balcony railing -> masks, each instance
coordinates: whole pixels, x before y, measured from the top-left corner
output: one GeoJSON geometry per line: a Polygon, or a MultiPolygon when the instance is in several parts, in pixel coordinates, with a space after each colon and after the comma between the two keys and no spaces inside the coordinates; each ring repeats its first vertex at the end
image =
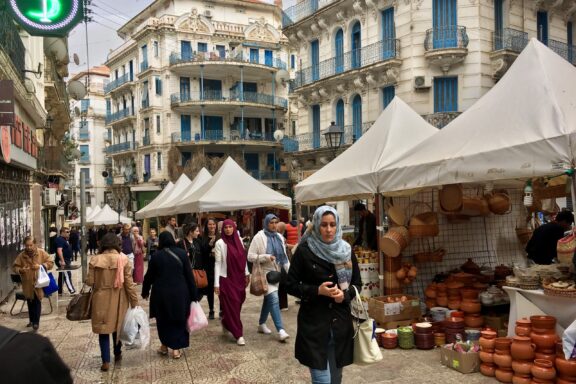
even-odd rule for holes
{"type": "Polygon", "coordinates": [[[104,141],[111,141],[111,132],[112,131],[108,130],[107,131],[103,133],[103,137],[104,141]]]}
{"type": "MultiPolygon", "coordinates": [[[[284,152],[295,152],[315,149],[326,148],[328,147],[324,135],[325,131],[320,132],[315,134],[312,132],[301,134],[291,137],[285,137],[282,141],[284,152]]],[[[348,145],[352,144],[357,140],[372,126],[374,122],[366,122],[359,125],[348,125],[344,126],[344,134],[342,137],[342,141],[341,145],[348,145]]]]}
{"type": "Polygon", "coordinates": [[[519,53],[525,48],[529,40],[527,32],[520,31],[510,28],[505,28],[500,32],[493,32],[493,51],[503,50],[507,50],[519,53]]]}
{"type": "Polygon", "coordinates": [[[106,124],[110,124],[116,121],[123,119],[127,117],[134,116],[134,111],[129,107],[122,110],[116,112],[112,114],[106,116],[106,124]]]}
{"type": "Polygon", "coordinates": [[[258,180],[288,180],[289,178],[289,172],[283,171],[269,171],[251,170],[247,170],[248,173],[254,178],[258,180]]]}
{"type": "Polygon", "coordinates": [[[147,146],[151,144],[150,136],[143,136],[142,143],[143,146],[147,146]]]}
{"type": "Polygon", "coordinates": [[[2,49],[11,60],[16,70],[18,76],[23,77],[25,68],[25,54],[26,50],[19,33],[18,28],[11,17],[4,9],[0,9],[0,49],[2,49]]]}
{"type": "Polygon", "coordinates": [[[336,56],[323,61],[316,65],[305,68],[297,72],[294,86],[297,88],[331,76],[367,66],[375,63],[392,59],[399,57],[400,43],[398,39],[386,39],[352,51],[347,52],[342,55],[336,56]]]}
{"type": "Polygon", "coordinates": [[[273,57],[269,59],[260,56],[256,58],[243,51],[230,53],[214,51],[215,52],[206,52],[188,53],[174,52],[171,54],[169,59],[170,65],[175,65],[185,63],[196,63],[203,64],[207,62],[218,62],[241,63],[248,63],[259,64],[278,69],[286,69],[287,67],[284,61],[277,57],[273,57]]]}
{"type": "Polygon", "coordinates": [[[439,49],[466,48],[469,41],[466,30],[466,27],[462,26],[446,26],[442,27],[432,28],[427,30],[424,45],[425,51],[429,51],[439,49]]]}
{"type": "Polygon", "coordinates": [[[443,128],[447,125],[458,116],[462,113],[460,112],[437,112],[439,113],[427,114],[422,117],[430,124],[434,126],[439,129],[443,128]]]}
{"type": "Polygon", "coordinates": [[[114,184],[114,180],[112,176],[108,176],[106,179],[106,185],[110,186],[114,184]]]}
{"type": "Polygon", "coordinates": [[[572,64],[576,66],[576,46],[572,45],[569,45],[565,43],[550,39],[549,39],[547,44],[549,48],[565,59],[572,64]]]}
{"type": "Polygon", "coordinates": [[[89,129],[81,128],[80,130],[79,128],[78,140],[89,140],[90,138],[90,133],[89,129]]]}
{"type": "Polygon", "coordinates": [[[320,9],[338,0],[305,0],[299,2],[293,6],[286,9],[282,13],[282,27],[285,28],[300,21],[301,20],[311,15],[320,9]]]}
{"type": "Polygon", "coordinates": [[[191,133],[185,132],[172,134],[172,142],[175,143],[198,142],[207,141],[220,141],[244,143],[251,142],[274,142],[273,133],[251,132],[249,136],[242,136],[239,130],[234,129],[225,134],[222,130],[205,130],[203,138],[201,133],[191,133]]]}
{"type": "Polygon", "coordinates": [[[146,60],[145,60],[140,63],[140,72],[142,72],[146,71],[149,67],[148,61],[146,60]]]}
{"type": "Polygon", "coordinates": [[[133,79],[130,74],[131,73],[126,73],[126,74],[114,80],[109,83],[104,87],[104,91],[106,94],[126,83],[133,81],[133,79]]]}
{"type": "Polygon", "coordinates": [[[109,154],[113,154],[127,151],[131,151],[136,150],[138,146],[138,142],[124,142],[122,143],[114,144],[106,148],[106,153],[109,154]]]}
{"type": "Polygon", "coordinates": [[[189,102],[212,101],[219,102],[226,102],[230,101],[252,103],[266,105],[275,105],[283,108],[287,108],[287,99],[262,93],[250,92],[245,92],[241,93],[236,91],[230,92],[228,96],[224,95],[221,90],[206,90],[203,92],[185,92],[175,93],[171,95],[171,104],[175,104],[189,102]]]}

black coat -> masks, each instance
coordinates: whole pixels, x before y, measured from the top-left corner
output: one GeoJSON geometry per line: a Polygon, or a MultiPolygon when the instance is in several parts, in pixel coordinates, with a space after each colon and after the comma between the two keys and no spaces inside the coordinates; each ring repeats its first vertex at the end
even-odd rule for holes
{"type": "Polygon", "coordinates": [[[189,260],[184,250],[173,246],[170,250],[180,259],[180,263],[164,249],[157,251],[148,266],[148,269],[145,275],[142,290],[142,297],[147,298],[152,287],[152,291],[150,297],[150,317],[153,318],[159,316],[163,318],[175,320],[179,321],[188,317],[190,309],[190,305],[192,301],[197,301],[197,292],[189,260]]]}
{"type": "MultiPolygon", "coordinates": [[[[353,363],[354,333],[353,321],[351,314],[350,301],[355,295],[354,290],[346,289],[344,302],[338,304],[328,297],[318,295],[318,288],[323,282],[331,281],[337,285],[337,278],[335,266],[313,254],[306,242],[299,245],[291,261],[286,285],[288,293],[301,299],[297,322],[297,333],[295,349],[295,356],[300,363],[314,369],[327,369],[327,345],[328,343],[331,329],[335,340],[336,367],[340,368],[353,363]]],[[[353,271],[351,283],[360,291],[362,283],[356,258],[352,252],[353,271]]]]}
{"type": "Polygon", "coordinates": [[[359,232],[354,245],[362,245],[362,240],[364,229],[364,224],[365,222],[367,243],[370,249],[374,250],[378,250],[377,239],[377,223],[376,216],[372,213],[368,211],[366,217],[361,217],[359,221],[359,232]]]}
{"type": "Polygon", "coordinates": [[[564,230],[562,226],[556,222],[550,222],[539,227],[535,230],[525,249],[528,254],[528,258],[532,260],[537,264],[541,264],[548,265],[552,263],[553,259],[557,257],[557,242],[564,237],[564,230]]]}
{"type": "Polygon", "coordinates": [[[201,239],[201,247],[202,260],[203,266],[207,273],[208,279],[208,287],[205,289],[213,289],[214,285],[215,257],[212,251],[217,240],[217,237],[212,245],[210,245],[210,239],[207,235],[201,239]]]}

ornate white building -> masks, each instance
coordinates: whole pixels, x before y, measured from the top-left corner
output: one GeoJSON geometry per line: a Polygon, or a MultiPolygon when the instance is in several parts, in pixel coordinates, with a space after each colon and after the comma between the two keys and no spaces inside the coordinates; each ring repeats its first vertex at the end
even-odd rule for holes
{"type": "Polygon", "coordinates": [[[103,177],[102,173],[107,169],[109,160],[104,155],[106,143],[110,141],[111,131],[105,127],[106,103],[104,96],[104,88],[108,84],[110,71],[107,66],[90,67],[89,74],[85,71],[72,76],[71,80],[77,80],[87,85],[88,95],[82,100],[73,102],[72,108],[74,115],[71,132],[78,145],[80,156],[75,165],[74,176],[74,186],[76,207],[80,207],[80,174],[84,172],[86,185],[85,196],[86,207],[93,207],[105,203],[105,192],[107,183],[110,179],[103,177]]]}
{"type": "Polygon", "coordinates": [[[296,135],[284,141],[294,180],[299,181],[327,162],[330,156],[322,132],[334,121],[345,130],[343,144],[350,144],[361,136],[396,94],[434,125],[441,128],[485,94],[506,71],[530,38],[537,37],[564,58],[576,64],[576,49],[573,44],[576,0],[305,0],[283,10],[283,31],[298,56],[298,67],[294,79],[294,97],[298,104],[296,135]]]}
{"type": "Polygon", "coordinates": [[[112,129],[112,141],[106,150],[113,163],[113,195],[116,200],[139,202],[126,206],[131,210],[139,209],[152,199],[165,181],[175,175],[169,171],[199,157],[233,155],[244,162],[244,167],[255,177],[280,189],[287,188],[288,175],[281,166],[282,146],[273,134],[287,125],[286,115],[288,104],[287,41],[281,33],[281,9],[276,5],[263,2],[236,0],[217,3],[187,0],[156,1],[119,29],[118,33],[126,42],[108,55],[107,64],[111,70],[110,82],[106,88],[107,108],[106,124],[112,129]]]}

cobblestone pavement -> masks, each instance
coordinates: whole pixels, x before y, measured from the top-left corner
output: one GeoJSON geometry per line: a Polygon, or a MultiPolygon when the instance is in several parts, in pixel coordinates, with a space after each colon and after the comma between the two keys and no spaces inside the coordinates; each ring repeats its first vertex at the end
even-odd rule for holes
{"type": "MultiPolygon", "coordinates": [[[[42,316],[39,333],[50,339],[63,359],[71,368],[75,383],[152,383],[156,384],[181,383],[210,384],[295,383],[310,383],[308,369],[300,365],[294,357],[294,342],[296,334],[296,319],[298,308],[291,297],[289,310],[282,313],[287,331],[291,336],[287,343],[279,343],[273,335],[257,334],[257,323],[262,299],[249,294],[242,313],[246,346],[238,347],[233,340],[222,336],[219,320],[212,320],[207,328],[191,336],[191,347],[185,350],[180,360],[175,360],[159,355],[156,351],[160,345],[153,318],[151,322],[152,344],[145,350],[124,350],[122,363],[112,364],[109,372],[103,374],[99,369],[101,364],[98,339],[91,331],[90,321],[72,322],[65,319],[66,301],[60,301],[59,309],[48,315],[42,316]]],[[[356,384],[371,383],[414,383],[471,384],[498,383],[495,379],[484,378],[480,373],[464,375],[442,366],[440,362],[439,351],[400,350],[384,351],[383,362],[366,367],[352,365],[344,369],[344,383],[356,384]]],[[[26,313],[12,317],[7,312],[12,307],[10,303],[0,308],[0,324],[23,331],[28,320],[26,313]]],[[[50,309],[46,298],[43,302],[43,313],[50,309]]],[[[148,302],[142,300],[141,305],[147,310],[148,302]]],[[[206,299],[202,303],[207,313],[206,299]]],[[[271,318],[267,324],[273,329],[271,318]]],[[[70,298],[66,293],[63,300],[70,298]]]]}

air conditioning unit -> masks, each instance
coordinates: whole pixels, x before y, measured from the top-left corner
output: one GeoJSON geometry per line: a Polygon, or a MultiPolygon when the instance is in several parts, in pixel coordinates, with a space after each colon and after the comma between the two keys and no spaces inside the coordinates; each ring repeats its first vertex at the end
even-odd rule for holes
{"type": "Polygon", "coordinates": [[[414,79],[414,88],[417,89],[425,89],[430,88],[432,84],[432,80],[431,77],[427,76],[415,76],[414,79]]]}
{"type": "Polygon", "coordinates": [[[212,16],[211,11],[209,10],[205,10],[204,12],[204,16],[208,18],[211,18],[212,16]]]}
{"type": "Polygon", "coordinates": [[[43,205],[46,206],[51,206],[53,207],[59,205],[57,204],[56,189],[52,188],[48,188],[43,190],[43,205]]]}

